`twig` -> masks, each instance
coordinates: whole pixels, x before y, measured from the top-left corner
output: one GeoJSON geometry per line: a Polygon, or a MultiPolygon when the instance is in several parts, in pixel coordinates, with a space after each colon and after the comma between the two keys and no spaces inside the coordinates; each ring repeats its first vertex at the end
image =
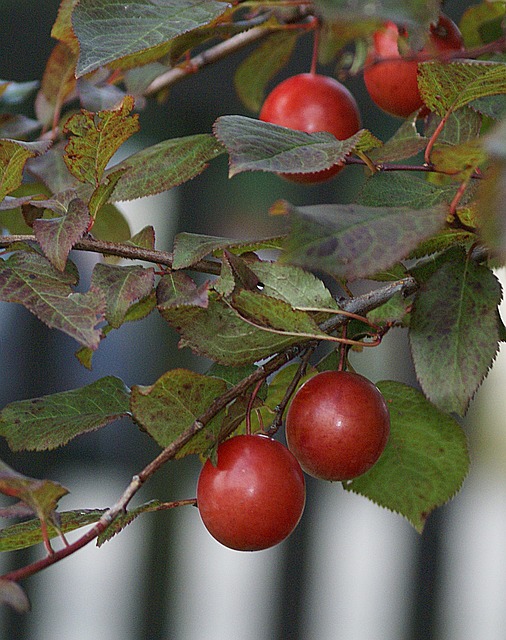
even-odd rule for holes
{"type": "MultiPolygon", "coordinates": [[[[247,389],[268,377],[306,349],[310,340],[288,348],[274,356],[251,374],[213,401],[204,413],[142,470],[134,476],[117,502],[102,515],[95,525],[76,541],[46,557],[24,567],[4,574],[1,578],[13,581],[22,580],[52,565],[80,549],[99,536],[119,514],[124,513],[131,500],[148,479],[167,462],[175,457],[180,450],[234,399],[245,393],[247,389]]],[[[398,292],[408,295],[415,292],[418,286],[414,278],[409,277],[394,283],[391,283],[377,290],[347,301],[342,305],[345,311],[362,315],[387,301],[398,292]]],[[[342,315],[333,318],[325,323],[329,330],[333,330],[348,321],[348,316],[342,315]]]]}
{"type": "MultiPolygon", "coordinates": [[[[165,266],[172,268],[173,254],[169,252],[153,249],[147,249],[133,245],[124,243],[116,243],[99,240],[90,237],[82,239],[73,246],[74,250],[86,251],[130,259],[144,261],[165,266]]],[[[0,237],[0,247],[8,247],[16,243],[37,243],[37,238],[33,235],[6,235],[0,237]]],[[[210,260],[202,260],[191,266],[191,270],[207,273],[213,275],[219,275],[221,268],[220,263],[210,260]]]]}

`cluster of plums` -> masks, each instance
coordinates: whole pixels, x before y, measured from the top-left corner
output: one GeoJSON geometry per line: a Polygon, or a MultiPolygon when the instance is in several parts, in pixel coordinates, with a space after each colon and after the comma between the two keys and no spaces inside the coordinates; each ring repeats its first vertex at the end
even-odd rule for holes
{"type": "MultiPolygon", "coordinates": [[[[402,57],[399,51],[399,40],[407,35],[406,31],[392,22],[387,22],[382,29],[374,34],[372,48],[367,57],[364,70],[365,85],[372,100],[386,113],[404,118],[421,108],[420,115],[424,115],[423,104],[418,87],[417,78],[418,60],[426,60],[452,52],[463,50],[463,40],[459,29],[451,19],[442,14],[437,23],[431,25],[424,48],[416,53],[416,57],[402,57]]],[[[315,73],[306,73],[293,76],[278,84],[267,97],[260,111],[260,120],[309,133],[325,131],[331,133],[339,140],[347,139],[357,133],[361,126],[360,112],[353,96],[345,86],[333,78],[315,73]]],[[[343,167],[341,162],[328,169],[312,173],[283,174],[285,178],[296,182],[309,184],[324,182],[338,173],[343,167]]]]}
{"type": "MultiPolygon", "coordinates": [[[[213,537],[226,546],[238,550],[259,550],[275,546],[292,532],[301,518],[305,503],[305,483],[303,471],[317,478],[330,481],[346,481],[362,475],[376,463],[386,446],[390,429],[390,421],[386,402],[377,388],[363,376],[344,371],[326,371],[311,377],[294,395],[286,416],[286,439],[288,447],[265,435],[238,435],[218,445],[216,465],[207,459],[200,474],[197,487],[197,503],[204,524],[213,537]]],[[[413,58],[400,56],[399,41],[407,33],[390,21],[373,37],[373,48],[368,56],[364,70],[365,85],[373,101],[383,110],[395,116],[405,117],[424,107],[417,85],[418,61],[464,48],[462,37],[456,25],[442,14],[437,23],[431,26],[424,48],[413,58]]],[[[352,137],[362,125],[359,110],[351,93],[336,79],[314,73],[296,75],[282,82],[267,96],[260,113],[260,120],[309,133],[325,131],[342,140],[352,137]]],[[[304,183],[315,183],[327,180],[340,171],[343,165],[338,163],[329,169],[313,173],[286,174],[286,178],[304,183]]]]}
{"type": "Polygon", "coordinates": [[[346,371],[325,371],[314,376],[302,385],[293,398],[286,415],[286,439],[288,447],[265,435],[239,435],[226,440],[217,447],[217,464],[207,460],[201,471],[197,486],[197,503],[203,523],[214,538],[229,548],[245,551],[261,550],[274,546],[286,538],[296,527],[304,510],[306,491],[303,471],[317,478],[330,481],[343,481],[352,479],[363,474],[377,462],[386,445],[390,430],[390,420],[386,401],[375,385],[363,376],[346,371]]]}

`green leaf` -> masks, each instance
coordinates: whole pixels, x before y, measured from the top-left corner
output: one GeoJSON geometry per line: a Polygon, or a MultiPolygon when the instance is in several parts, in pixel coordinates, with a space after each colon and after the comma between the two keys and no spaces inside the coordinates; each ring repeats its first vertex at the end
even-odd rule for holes
{"type": "Polygon", "coordinates": [[[0,202],[7,195],[19,187],[22,183],[23,171],[25,165],[28,159],[45,153],[51,145],[51,141],[46,140],[39,142],[22,142],[17,140],[5,139],[0,139],[0,202]]]}
{"type": "Polygon", "coordinates": [[[232,253],[239,254],[254,251],[280,249],[282,245],[282,239],[278,237],[256,240],[241,240],[183,232],[176,235],[174,240],[173,269],[181,269],[189,267],[200,261],[206,256],[212,253],[217,254],[226,249],[232,253]]]}
{"type": "Polygon", "coordinates": [[[430,156],[436,170],[449,175],[460,181],[469,180],[478,167],[486,162],[487,156],[482,144],[481,140],[476,139],[456,146],[444,144],[436,144],[430,156]]]}
{"type": "MultiPolygon", "coordinates": [[[[80,0],[72,14],[72,26],[79,41],[80,51],[76,74],[79,77],[117,60],[157,47],[157,57],[163,55],[170,46],[163,48],[171,39],[211,22],[228,10],[228,3],[208,0],[132,0],[126,4],[117,0],[80,0]]],[[[137,63],[152,61],[149,57],[141,57],[137,63]]]]}
{"type": "Polygon", "coordinates": [[[101,331],[97,326],[104,316],[105,308],[105,301],[102,295],[94,290],[84,293],[73,293],[71,287],[77,280],[69,271],[61,272],[55,269],[46,258],[34,252],[16,252],[7,259],[0,261],[0,300],[22,304],[48,326],[63,331],[85,346],[96,349],[100,341],[101,331]]]}
{"type": "Polygon", "coordinates": [[[93,236],[100,240],[104,240],[112,242],[122,242],[131,238],[131,231],[129,223],[121,211],[114,204],[106,204],[101,207],[97,213],[93,227],[93,236]]]}
{"type": "Polygon", "coordinates": [[[366,149],[373,144],[373,136],[368,132],[363,130],[344,141],[339,141],[331,134],[327,132],[307,133],[290,129],[277,125],[242,116],[222,116],[214,123],[214,134],[225,145],[230,156],[229,176],[231,177],[241,172],[257,170],[279,173],[310,173],[324,170],[344,160],[351,153],[363,142],[366,149]]]}
{"type": "Polygon", "coordinates": [[[405,207],[409,207],[413,209],[424,209],[442,203],[450,203],[455,195],[457,187],[453,184],[449,185],[436,185],[416,176],[403,174],[402,172],[379,172],[367,179],[357,199],[358,204],[370,206],[386,207],[400,203],[405,207]]]}
{"type": "Polygon", "coordinates": [[[46,520],[55,508],[60,498],[68,493],[67,489],[58,483],[48,480],[41,480],[28,477],[15,471],[2,461],[0,461],[0,492],[4,494],[18,499],[25,503],[35,513],[42,519],[46,520]]]}
{"type": "MultiPolygon", "coordinates": [[[[444,126],[437,137],[437,143],[447,143],[453,145],[457,145],[473,141],[479,136],[482,122],[481,116],[474,110],[468,107],[464,107],[457,111],[450,113],[444,126]]],[[[435,132],[440,123],[440,118],[435,115],[430,115],[428,121],[428,125],[425,132],[426,143],[435,132]]]]}
{"type": "Polygon", "coordinates": [[[250,265],[251,270],[256,274],[261,284],[261,291],[264,295],[285,301],[295,308],[339,309],[337,304],[330,293],[321,280],[311,273],[293,265],[276,262],[257,262],[250,265]]]}
{"type": "MultiPolygon", "coordinates": [[[[39,519],[32,519],[27,521],[9,526],[0,530],[0,552],[19,550],[25,548],[41,543],[43,539],[41,527],[41,523],[39,519]]],[[[104,509],[91,509],[87,510],[69,511],[57,513],[58,528],[56,528],[50,523],[48,523],[47,530],[48,538],[51,539],[79,528],[97,522],[106,510],[104,509]]]]}
{"type": "Polygon", "coordinates": [[[68,119],[64,128],[64,133],[72,134],[65,148],[64,160],[69,170],[79,181],[98,186],[101,181],[106,166],[119,147],[139,129],[138,114],[129,115],[134,105],[134,99],[130,96],[126,96],[118,109],[100,111],[96,113],[82,109],[80,113],[75,114],[68,119]]]}
{"type": "Polygon", "coordinates": [[[421,242],[430,237],[442,227],[446,218],[446,207],[440,205],[422,210],[415,210],[408,207],[370,207],[358,205],[322,205],[297,208],[287,204],[292,223],[283,260],[310,269],[321,270],[343,279],[349,280],[373,275],[390,267],[405,257],[421,242]]]}
{"type": "Polygon", "coordinates": [[[0,581],[0,603],[9,606],[19,614],[28,613],[31,607],[29,600],[25,592],[19,584],[11,580],[1,578],[0,581]]]}
{"type": "Polygon", "coordinates": [[[240,366],[255,362],[301,340],[294,337],[280,336],[250,325],[243,320],[239,316],[221,296],[212,291],[208,293],[206,288],[199,288],[184,274],[177,272],[161,279],[157,289],[158,301],[158,308],[162,316],[181,336],[180,347],[189,346],[194,352],[225,365],[240,366]]]}
{"type": "Polygon", "coordinates": [[[254,291],[241,290],[233,295],[231,303],[234,309],[239,312],[241,317],[248,320],[257,326],[306,337],[328,337],[319,328],[317,323],[308,313],[294,309],[292,305],[280,299],[271,297],[254,291]]]}
{"type": "MultiPolygon", "coordinates": [[[[97,545],[99,548],[103,544],[111,539],[128,525],[132,523],[138,516],[144,513],[154,512],[167,509],[167,503],[164,503],[157,500],[152,500],[117,516],[109,526],[97,537],[97,545]]],[[[185,500],[184,503],[188,504],[185,500]]]]}
{"type": "Polygon", "coordinates": [[[118,328],[122,324],[129,308],[137,301],[149,295],[154,285],[154,268],[145,268],[141,266],[117,266],[98,263],[94,268],[90,285],[102,291],[107,302],[105,318],[113,328],[118,328]]]}
{"type": "Polygon", "coordinates": [[[382,146],[374,150],[369,154],[371,159],[376,163],[387,162],[393,162],[412,157],[417,154],[427,146],[428,139],[418,133],[416,126],[416,117],[410,119],[406,119],[392,137],[382,146]]]}
{"type": "Polygon", "coordinates": [[[477,264],[470,259],[462,248],[457,247],[448,251],[444,262],[423,283],[415,298],[411,318],[409,338],[416,374],[427,397],[437,406],[446,411],[463,415],[476,391],[487,374],[498,350],[498,338],[497,308],[501,298],[501,288],[495,276],[487,267],[477,264]]]}
{"type": "Polygon", "coordinates": [[[477,240],[477,236],[471,232],[459,229],[445,228],[427,240],[423,242],[410,254],[409,258],[414,259],[441,252],[455,245],[467,246],[468,247],[477,240]]]}
{"type": "Polygon", "coordinates": [[[449,501],[460,489],[468,471],[469,459],[465,434],[456,421],[427,401],[419,391],[399,382],[383,381],[377,385],[386,399],[390,414],[391,426],[389,441],[380,459],[367,473],[343,485],[345,489],[364,496],[378,504],[402,515],[421,533],[428,517],[433,510],[449,501]]]}
{"type": "Polygon", "coordinates": [[[214,137],[208,134],[198,134],[186,137],[168,140],[142,150],[130,156],[107,171],[106,175],[119,169],[125,169],[111,197],[112,202],[131,200],[160,193],[185,182],[200,174],[207,166],[210,160],[222,154],[224,150],[214,137]],[[145,167],[151,167],[148,172],[145,167]]]}
{"type": "Polygon", "coordinates": [[[285,66],[292,54],[299,35],[296,31],[289,31],[285,30],[273,33],[257,46],[249,56],[237,67],[234,77],[234,86],[240,99],[246,107],[255,112],[259,110],[265,97],[265,88],[268,82],[285,66]]]}
{"type": "Polygon", "coordinates": [[[84,433],[93,431],[129,414],[129,390],[121,380],[112,376],[107,376],[79,389],[61,392],[33,399],[18,401],[8,404],[0,413],[0,435],[4,436],[13,451],[25,450],[46,450],[62,446],[75,437],[84,433]]]}
{"type": "Polygon", "coordinates": [[[47,219],[37,218],[32,225],[36,237],[44,253],[54,267],[60,271],[65,269],[69,253],[76,242],[80,240],[88,229],[91,220],[87,206],[82,200],[75,198],[68,203],[66,214],[60,217],[47,219]]]}
{"type": "Polygon", "coordinates": [[[502,20],[506,12],[506,8],[503,2],[482,2],[466,9],[459,23],[459,27],[463,36],[467,48],[474,48],[493,41],[499,38],[503,35],[501,25],[502,20]]]}
{"type": "MultiPolygon", "coordinates": [[[[131,409],[133,417],[155,440],[162,447],[167,447],[192,425],[208,408],[213,401],[227,390],[228,386],[224,380],[210,377],[184,369],[174,369],[165,373],[152,386],[132,386],[131,409]]],[[[211,447],[219,433],[223,417],[221,412],[200,432],[193,437],[177,454],[178,458],[195,453],[203,453],[211,447]]]]}
{"type": "Polygon", "coordinates": [[[432,61],[419,64],[419,70],[418,81],[420,93],[425,103],[431,110],[442,116],[449,110],[455,110],[465,106],[477,98],[506,93],[506,64],[497,62],[467,60],[445,63],[432,61]]]}

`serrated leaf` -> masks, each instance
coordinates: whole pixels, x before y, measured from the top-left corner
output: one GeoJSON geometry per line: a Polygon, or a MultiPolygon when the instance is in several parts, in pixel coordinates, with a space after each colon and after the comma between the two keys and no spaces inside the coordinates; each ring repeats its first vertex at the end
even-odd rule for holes
{"type": "Polygon", "coordinates": [[[96,113],[82,109],[80,113],[75,114],[68,119],[64,128],[64,133],[71,133],[70,139],[65,148],[64,160],[70,172],[79,180],[97,187],[102,179],[106,166],[119,147],[139,129],[138,114],[129,115],[134,105],[134,98],[127,95],[118,109],[100,111],[96,113]]]}
{"type": "Polygon", "coordinates": [[[79,49],[79,45],[73,30],[71,19],[73,9],[79,0],[61,0],[57,16],[51,31],[51,38],[65,42],[71,49],[77,53],[79,49]]]}
{"type": "MultiPolygon", "coordinates": [[[[442,130],[437,134],[437,143],[447,143],[453,145],[457,145],[473,141],[479,136],[482,123],[482,119],[479,113],[468,107],[464,107],[455,112],[450,113],[442,130]]],[[[440,124],[440,118],[434,114],[430,114],[428,118],[428,123],[425,132],[425,137],[426,141],[435,134],[436,129],[440,124]]],[[[502,97],[506,99],[506,95],[502,97]]]]}
{"type": "Polygon", "coordinates": [[[56,328],[68,334],[85,346],[96,349],[100,341],[101,331],[97,327],[105,312],[105,301],[102,295],[94,290],[84,293],[72,293],[71,285],[75,284],[75,277],[68,272],[59,272],[42,256],[34,252],[17,252],[5,260],[0,261],[0,299],[4,301],[20,303],[51,328],[56,328]]]}
{"type": "Polygon", "coordinates": [[[122,324],[129,308],[137,301],[149,295],[154,285],[154,268],[145,268],[141,266],[116,266],[97,263],[94,268],[92,276],[91,286],[103,291],[107,304],[105,318],[113,328],[118,328],[122,324]]]}
{"type": "Polygon", "coordinates": [[[0,578],[0,603],[9,606],[18,613],[21,614],[29,612],[31,607],[30,602],[25,592],[19,584],[11,580],[0,578]]]}
{"type": "Polygon", "coordinates": [[[287,337],[270,333],[246,323],[216,292],[205,290],[205,299],[202,291],[186,277],[178,272],[162,278],[158,286],[158,308],[162,316],[181,336],[180,347],[188,346],[195,352],[224,365],[241,366],[257,361],[300,340],[295,337],[287,337]]]}
{"type": "Polygon", "coordinates": [[[386,448],[377,463],[365,474],[345,484],[345,489],[364,496],[376,503],[403,516],[421,533],[428,517],[433,510],[449,501],[460,489],[468,471],[469,459],[465,434],[458,423],[450,416],[436,408],[417,390],[399,382],[383,381],[377,385],[387,401],[391,422],[390,436],[386,448]]]}
{"type": "Polygon", "coordinates": [[[349,280],[373,275],[388,268],[404,258],[421,242],[430,237],[442,227],[446,218],[446,207],[441,205],[421,210],[414,210],[408,207],[369,207],[358,205],[322,205],[297,208],[287,204],[291,219],[291,228],[286,244],[286,252],[282,259],[308,269],[321,270],[343,279],[349,280]]]}
{"type": "Polygon", "coordinates": [[[377,163],[398,161],[404,159],[412,157],[426,147],[428,140],[425,136],[421,136],[418,132],[416,126],[416,117],[410,119],[406,119],[392,137],[383,145],[379,148],[374,150],[369,154],[372,160],[377,163]]]}
{"type": "MultiPolygon", "coordinates": [[[[8,496],[14,497],[26,504],[46,527],[51,523],[55,526],[55,521],[54,512],[60,498],[68,493],[68,490],[60,484],[49,480],[41,480],[28,477],[15,471],[2,461],[0,461],[0,492],[8,496]]],[[[48,545],[48,538],[41,531],[45,541],[48,545]]]]}
{"type": "MultiPolygon", "coordinates": [[[[174,369],[164,374],[151,386],[132,386],[131,409],[133,417],[155,440],[162,447],[166,447],[192,425],[205,411],[213,401],[227,390],[228,386],[224,380],[210,377],[184,369],[174,369]]],[[[206,427],[188,442],[177,454],[178,458],[195,453],[202,453],[209,449],[219,432],[223,417],[219,413],[206,427]]]]}
{"type": "Polygon", "coordinates": [[[4,436],[13,451],[25,450],[42,450],[53,449],[63,445],[78,435],[98,429],[129,413],[129,390],[120,379],[112,376],[108,376],[81,388],[32,399],[13,402],[7,405],[0,413],[0,435],[4,436]]]}
{"type": "Polygon", "coordinates": [[[410,253],[409,259],[415,259],[440,252],[442,252],[455,245],[468,246],[477,241],[477,237],[474,233],[460,229],[446,228],[437,233],[427,240],[418,245],[414,251],[410,253]]]}
{"type": "Polygon", "coordinates": [[[456,185],[436,185],[418,177],[397,172],[378,172],[366,180],[357,198],[357,203],[362,205],[384,207],[390,206],[394,203],[403,203],[403,206],[415,209],[422,209],[442,203],[450,203],[455,195],[456,185]]]}
{"type": "Polygon", "coordinates": [[[449,110],[455,110],[465,106],[476,99],[494,95],[506,93],[506,64],[498,62],[480,61],[470,61],[466,60],[447,63],[432,61],[419,64],[418,85],[423,100],[430,110],[435,112],[442,116],[449,110]]]}
{"type": "Polygon", "coordinates": [[[259,110],[265,97],[265,88],[267,84],[285,65],[292,54],[299,35],[296,31],[285,30],[273,33],[257,46],[249,56],[237,67],[234,77],[234,85],[239,98],[247,108],[255,112],[259,110]]]}
{"type": "Polygon", "coordinates": [[[33,224],[34,233],[44,253],[54,267],[60,271],[64,271],[68,256],[75,243],[80,240],[88,229],[91,220],[87,206],[82,200],[75,198],[70,201],[65,215],[57,218],[44,219],[40,218],[35,220],[33,224]]]}
{"type": "MultiPolygon", "coordinates": [[[[0,552],[11,551],[22,549],[38,544],[43,541],[43,537],[41,527],[41,523],[39,519],[34,519],[9,526],[0,530],[0,552]]],[[[57,513],[58,529],[54,527],[51,523],[48,523],[47,530],[48,538],[51,539],[79,528],[97,522],[106,510],[104,509],[88,509],[57,513]]]]}
{"type": "Polygon", "coordinates": [[[416,374],[427,397],[439,408],[462,415],[466,412],[469,403],[488,372],[498,349],[497,307],[501,299],[501,288],[497,279],[489,269],[472,261],[462,248],[453,248],[447,254],[446,259],[423,284],[415,297],[411,318],[409,337],[416,374]]]}
{"type": "Polygon", "coordinates": [[[369,321],[377,325],[383,325],[387,323],[395,324],[397,326],[409,326],[409,315],[411,308],[412,301],[411,297],[407,298],[400,293],[396,293],[389,301],[371,311],[367,315],[369,321]]]}
{"type": "Polygon", "coordinates": [[[214,137],[208,134],[197,134],[186,137],[167,140],[147,148],[130,156],[107,171],[106,175],[121,169],[124,171],[116,186],[111,197],[112,202],[131,200],[160,193],[185,182],[200,174],[207,166],[209,161],[222,154],[224,150],[214,137]],[[146,166],[150,166],[150,171],[146,171],[146,166]]]}
{"type": "Polygon", "coordinates": [[[282,243],[282,237],[277,237],[255,240],[241,240],[183,232],[176,235],[174,242],[174,250],[172,267],[175,269],[181,269],[189,267],[195,264],[209,254],[220,252],[225,249],[233,253],[239,254],[252,251],[281,249],[282,243]]]}
{"type": "Polygon", "coordinates": [[[486,162],[487,156],[482,144],[481,140],[476,139],[456,146],[444,144],[438,144],[434,146],[431,155],[431,160],[436,170],[451,176],[460,181],[469,180],[478,167],[486,162]]]}
{"type": "MultiPolygon", "coordinates": [[[[80,54],[76,74],[79,77],[119,59],[163,45],[175,37],[209,23],[224,13],[228,7],[227,3],[210,0],[158,0],[154,2],[147,0],[133,0],[127,4],[118,1],[88,0],[80,0],[72,14],[72,25],[80,46],[80,54]]],[[[164,54],[161,48],[159,55],[164,54]]]]}
{"type": "Polygon", "coordinates": [[[359,146],[361,139],[365,137],[368,148],[371,134],[363,130],[344,141],[339,141],[329,132],[306,133],[243,116],[222,116],[216,120],[213,128],[216,136],[225,146],[230,156],[229,177],[245,171],[268,171],[278,173],[312,173],[327,169],[342,161],[359,146]]]}
{"type": "MultiPolygon", "coordinates": [[[[167,508],[167,504],[156,500],[152,500],[117,516],[113,521],[97,538],[97,546],[99,547],[111,539],[121,531],[128,525],[132,523],[139,515],[146,513],[159,511],[167,508]]],[[[182,501],[186,504],[191,504],[193,501],[182,501]]]]}
{"type": "Polygon", "coordinates": [[[305,337],[327,337],[319,328],[317,323],[308,313],[295,309],[288,303],[283,300],[252,291],[246,290],[241,290],[233,295],[231,303],[234,309],[240,313],[241,317],[248,319],[257,326],[305,337]]]}
{"type": "Polygon", "coordinates": [[[302,269],[298,266],[276,262],[262,262],[251,264],[251,269],[258,277],[262,286],[261,291],[265,295],[285,301],[295,308],[339,309],[331,294],[322,281],[313,274],[302,269]]]}
{"type": "Polygon", "coordinates": [[[51,141],[31,142],[22,142],[17,140],[5,139],[0,139],[0,202],[7,195],[19,187],[22,183],[23,171],[25,165],[28,159],[45,153],[51,147],[51,141]]]}

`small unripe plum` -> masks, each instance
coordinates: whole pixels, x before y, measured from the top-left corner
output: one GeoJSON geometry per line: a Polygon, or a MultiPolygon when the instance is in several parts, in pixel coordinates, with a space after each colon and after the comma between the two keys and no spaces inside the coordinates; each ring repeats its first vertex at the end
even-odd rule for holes
{"type": "Polygon", "coordinates": [[[344,371],[326,371],[316,375],[303,384],[292,399],[286,418],[286,436],[288,447],[308,474],[320,479],[332,481],[342,481],[352,479],[363,474],[377,462],[386,445],[390,430],[390,420],[386,401],[376,386],[362,375],[344,371]]]}
{"type": "Polygon", "coordinates": [[[197,503],[203,523],[213,537],[225,546],[235,550],[254,551],[272,547],[287,538],[297,525],[303,513],[305,502],[305,480],[301,467],[291,452],[281,443],[263,435],[239,435],[226,440],[218,446],[216,467],[208,459],[200,472],[197,488],[197,503]]]}

